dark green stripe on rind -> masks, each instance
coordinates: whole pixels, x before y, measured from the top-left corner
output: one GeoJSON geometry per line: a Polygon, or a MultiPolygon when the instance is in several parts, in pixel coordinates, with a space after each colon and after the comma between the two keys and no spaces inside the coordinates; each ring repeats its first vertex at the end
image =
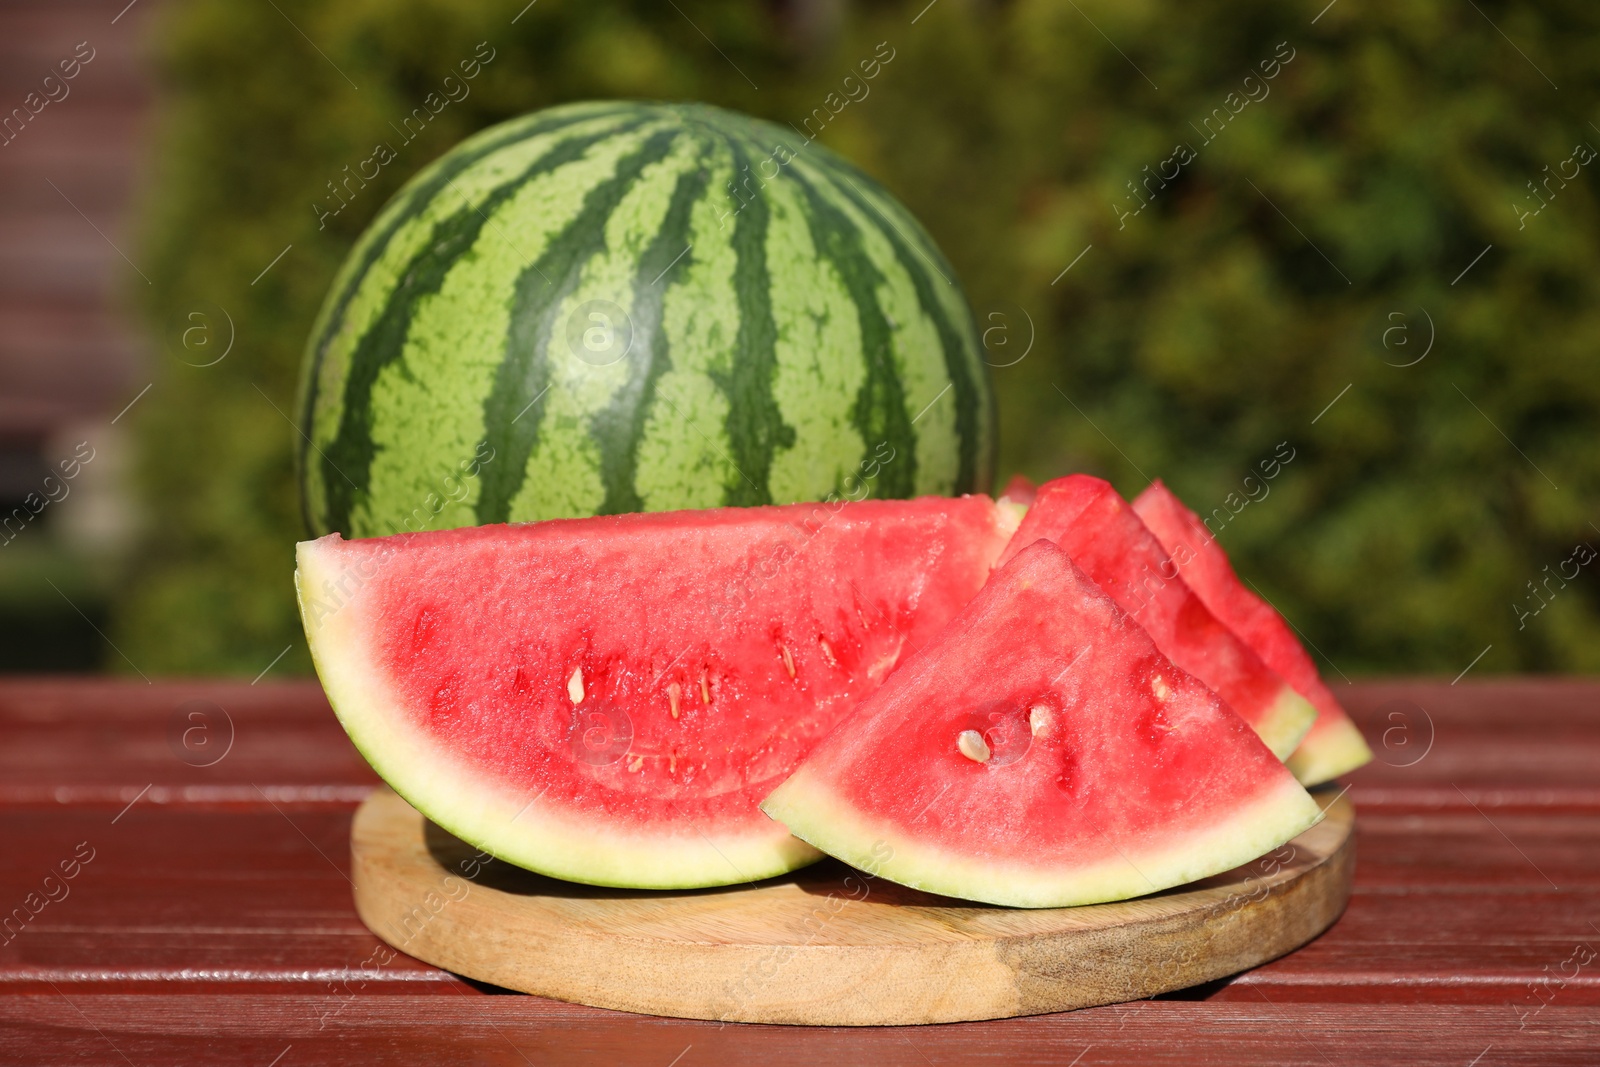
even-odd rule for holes
{"type": "Polygon", "coordinates": [[[803,190],[810,208],[808,219],[815,247],[837,270],[857,311],[866,376],[854,402],[853,420],[865,446],[864,468],[886,443],[894,450],[894,461],[882,465],[874,489],[875,496],[904,499],[915,495],[916,465],[916,433],[906,408],[904,390],[894,361],[891,326],[879,302],[877,288],[885,279],[864,248],[858,228],[795,167],[790,174],[803,190]]]}
{"type": "Polygon", "coordinates": [[[887,218],[877,204],[865,197],[862,186],[871,188],[882,202],[891,198],[867,175],[835,165],[815,168],[834,179],[833,186],[868,218],[884,222],[880,230],[890,243],[902,268],[912,280],[920,306],[933,322],[939,334],[945,365],[954,396],[959,444],[959,466],[955,485],[964,490],[987,489],[993,473],[983,469],[991,460],[979,456],[982,393],[976,380],[983,372],[976,346],[970,343],[973,329],[959,330],[933,286],[952,284],[953,271],[931,240],[919,240],[915,252],[897,225],[907,226],[920,233],[920,226],[908,217],[897,223],[887,218]]]}
{"type": "MultiPolygon", "coordinates": [[[[300,387],[300,426],[304,430],[297,445],[299,469],[306,472],[313,446],[311,432],[323,365],[330,345],[342,327],[345,314],[366,277],[398,231],[428,203],[443,192],[455,178],[501,149],[528,139],[553,133],[572,125],[613,116],[635,115],[637,109],[629,104],[610,105],[577,105],[540,113],[499,125],[463,143],[422,171],[403,187],[383,209],[342,267],[314,325],[302,367],[300,387]]],[[[308,479],[300,478],[300,501],[302,517],[311,533],[321,533],[313,503],[307,495],[308,479]]],[[[332,523],[324,510],[324,529],[343,528],[332,523]]]]}
{"type": "MultiPolygon", "coordinates": [[[[779,448],[793,447],[796,432],[784,422],[772,391],[776,364],[776,325],[772,316],[770,284],[766,255],[769,207],[764,197],[757,195],[743,202],[735,220],[731,241],[735,252],[734,295],[739,311],[739,326],[728,370],[710,375],[727,396],[730,407],[726,424],[735,471],[728,485],[727,503],[738,507],[772,504],[769,479],[773,458],[779,448]]],[[[735,177],[751,162],[739,144],[729,139],[735,177]]]]}
{"type": "Polygon", "coordinates": [[[508,522],[512,501],[524,485],[528,461],[537,440],[544,413],[544,395],[549,385],[548,347],[555,327],[548,313],[578,285],[584,263],[604,248],[605,222],[648,165],[665,158],[681,131],[667,128],[650,135],[641,148],[622,158],[611,178],[589,189],[578,213],[517,281],[504,359],[496,371],[494,386],[484,404],[485,444],[494,450],[495,462],[484,467],[475,515],[480,524],[508,522]]]}
{"type": "Polygon", "coordinates": [[[337,434],[320,456],[326,505],[324,517],[328,528],[349,534],[352,511],[369,489],[371,465],[374,455],[372,393],[382,369],[400,359],[418,299],[438,291],[450,269],[476,241],[490,214],[528,181],[582,157],[595,144],[626,131],[629,124],[560,141],[515,178],[495,188],[479,206],[468,205],[435,225],[425,250],[411,261],[374,323],[360,339],[350,359],[337,434]]]}
{"type": "Polygon", "coordinates": [[[782,168],[790,174],[808,173],[840,192],[890,243],[901,266],[914,282],[918,302],[935,326],[941,342],[945,370],[955,396],[958,453],[957,492],[988,491],[994,477],[996,408],[976,331],[959,288],[952,285],[954,270],[920,224],[874,179],[809,138],[768,122],[718,112],[700,105],[689,105],[687,111],[710,113],[699,121],[744,125],[747,136],[762,146],[763,156],[780,145],[793,157],[782,168]],[[934,286],[947,286],[952,290],[945,302],[934,286]]]}
{"type": "Polygon", "coordinates": [[[693,208],[709,185],[710,175],[703,165],[679,175],[661,229],[641,258],[633,287],[631,375],[607,407],[591,421],[599,451],[605,496],[599,514],[621,514],[645,510],[636,481],[639,449],[660,377],[671,368],[671,340],[663,329],[662,312],[665,293],[693,264],[692,250],[688,250],[693,208]]]}

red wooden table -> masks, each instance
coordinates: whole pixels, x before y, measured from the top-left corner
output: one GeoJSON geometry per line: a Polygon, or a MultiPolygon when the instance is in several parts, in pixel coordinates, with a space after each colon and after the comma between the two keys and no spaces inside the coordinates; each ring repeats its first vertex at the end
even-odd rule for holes
{"type": "Polygon", "coordinates": [[[590,1062],[676,1067],[756,1061],[762,1064],[899,1063],[929,1067],[964,1064],[1415,1064],[1600,1064],[1600,682],[1525,680],[1458,684],[1392,682],[1355,684],[1342,692],[1380,757],[1348,783],[1359,812],[1356,894],[1338,925],[1302,950],[1236,978],[1146,1002],[1014,1020],[912,1028],[836,1029],[728,1025],[637,1016],[506,994],[399,956],[381,967],[370,963],[379,943],[355,918],[346,873],[350,814],[376,780],[343,736],[315,685],[12,680],[0,691],[0,1063],[158,1064],[212,1062],[270,1067],[377,1062],[551,1064],[590,1062]]]}

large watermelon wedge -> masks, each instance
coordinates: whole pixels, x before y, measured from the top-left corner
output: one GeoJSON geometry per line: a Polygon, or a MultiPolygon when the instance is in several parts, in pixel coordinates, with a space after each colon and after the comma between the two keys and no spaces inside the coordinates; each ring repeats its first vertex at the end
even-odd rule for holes
{"type": "Polygon", "coordinates": [[[762,805],[764,810],[823,851],[903,884],[953,897],[1027,907],[1077,905],[1141,895],[1232,868],[1296,836],[1319,817],[1318,806],[1244,723],[1201,683],[1172,664],[1143,631],[1054,545],[1040,541],[1016,554],[952,624],[886,681],[762,805]]]}
{"type": "Polygon", "coordinates": [[[787,776],[814,744],[908,653],[924,644],[978,592],[1015,525],[1014,509],[977,496],[642,514],[495,526],[347,541],[336,534],[298,545],[297,587],[303,621],[323,687],[348,734],[378,772],[420,811],[458,836],[514,864],[574,881],[636,887],[693,887],[743,882],[794,869],[818,855],[759,812],[756,802],[787,776]]]}
{"type": "Polygon", "coordinates": [[[1159,649],[1179,667],[1199,678],[1250,724],[1279,758],[1287,758],[1310,728],[1316,715],[1313,706],[1213,615],[1184,582],[1161,544],[1108,482],[1085,475],[1074,475],[1043,484],[1002,561],[1041,537],[1059,544],[1073,560],[1149,633],[1159,649]]]}
{"type": "Polygon", "coordinates": [[[1222,549],[1198,517],[1158,480],[1149,485],[1134,502],[1133,508],[1183,570],[1184,581],[1218,619],[1235,631],[1266,663],[1312,703],[1319,717],[1286,763],[1302,784],[1313,785],[1330,780],[1370,761],[1372,754],[1361,734],[1327,686],[1322,682],[1314,663],[1281,615],[1269,604],[1249,590],[1238,579],[1222,549]]]}

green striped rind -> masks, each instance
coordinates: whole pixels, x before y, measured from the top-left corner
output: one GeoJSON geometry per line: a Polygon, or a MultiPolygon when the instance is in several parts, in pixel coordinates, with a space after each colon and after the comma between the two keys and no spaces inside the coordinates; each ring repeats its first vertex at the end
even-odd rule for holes
{"type": "Polygon", "coordinates": [[[877,184],[820,146],[770,124],[699,105],[588,103],[551,109],[484,131],[419,173],[378,216],[337,277],[309,341],[300,406],[302,503],[310,529],[354,536],[560,516],[821,499],[832,493],[894,497],[987,490],[994,460],[994,409],[976,328],[949,265],[916,221],[877,184]]]}

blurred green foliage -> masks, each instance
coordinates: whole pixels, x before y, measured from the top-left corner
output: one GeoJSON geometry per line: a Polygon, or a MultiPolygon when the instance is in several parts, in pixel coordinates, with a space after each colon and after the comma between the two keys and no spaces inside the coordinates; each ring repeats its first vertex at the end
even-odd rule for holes
{"type": "Polygon", "coordinates": [[[157,35],[166,89],[143,261],[153,262],[149,319],[177,357],[190,312],[208,300],[231,314],[237,341],[225,361],[202,369],[168,358],[138,417],[150,537],[116,607],[113,638],[145,670],[255,673],[287,644],[286,665],[309,666],[291,602],[292,543],[302,534],[293,491],[291,406],[301,348],[326,284],[361,228],[406,177],[474,129],[560,101],[597,97],[696,98],[799,124],[883,40],[896,52],[865,95],[830,116],[821,138],[878,176],[923,218],[961,273],[993,355],[1002,408],[1002,475],[1097,471],[1130,495],[1160,476],[1203,514],[1221,507],[1220,537],[1239,567],[1341,672],[1456,672],[1492,644],[1475,671],[1600,669],[1600,570],[1529,593],[1598,530],[1600,383],[1593,348],[1600,308],[1595,167],[1570,164],[1575,144],[1600,145],[1600,11],[1566,0],[1534,6],[1419,0],[1392,6],[1207,0],[1189,5],[1044,0],[883,3],[589,0],[278,2],[277,6],[197,0],[170,6],[157,35]],[[450,105],[321,232],[313,210],[344,166],[357,164],[483,40],[496,51],[465,100],[450,105]],[[1245,480],[1283,441],[1295,456],[1270,482],[1245,480]]]}

